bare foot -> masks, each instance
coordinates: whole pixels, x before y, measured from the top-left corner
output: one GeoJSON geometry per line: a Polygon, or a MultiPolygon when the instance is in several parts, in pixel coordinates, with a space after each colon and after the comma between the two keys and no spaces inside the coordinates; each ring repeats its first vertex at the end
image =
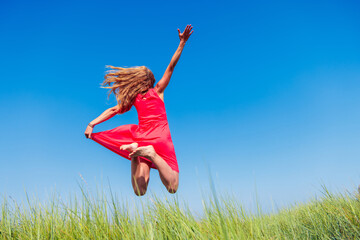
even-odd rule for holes
{"type": "Polygon", "coordinates": [[[120,150],[125,150],[130,152],[130,153],[134,151],[136,148],[137,150],[138,145],[139,144],[135,142],[130,144],[120,146],[120,150]]]}
{"type": "Polygon", "coordinates": [[[131,157],[135,157],[140,156],[147,158],[152,161],[156,154],[155,150],[152,145],[147,145],[149,146],[140,147],[136,148],[133,152],[131,152],[129,156],[131,157]]]}

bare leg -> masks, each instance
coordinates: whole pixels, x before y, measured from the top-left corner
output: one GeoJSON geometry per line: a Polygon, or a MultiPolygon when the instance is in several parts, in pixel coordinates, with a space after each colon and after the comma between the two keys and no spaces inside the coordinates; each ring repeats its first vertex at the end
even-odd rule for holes
{"type": "Polygon", "coordinates": [[[158,155],[152,145],[151,145],[143,147],[139,147],[130,154],[131,157],[135,157],[140,156],[144,157],[150,160],[154,163],[157,168],[159,172],[160,178],[163,183],[167,189],[170,193],[175,193],[177,190],[179,182],[179,175],[177,171],[172,170],[170,166],[158,155]]]}
{"type": "Polygon", "coordinates": [[[137,157],[132,157],[131,164],[131,180],[134,191],[136,195],[141,196],[145,194],[146,192],[149,181],[150,173],[150,166],[144,162],[141,162],[139,158],[137,157]]]}
{"type": "MultiPolygon", "coordinates": [[[[131,180],[134,191],[136,195],[141,196],[145,194],[146,192],[149,180],[150,173],[150,169],[149,165],[143,162],[141,162],[139,158],[135,156],[131,157],[131,180]]],[[[120,146],[120,150],[123,150],[128,151],[131,153],[138,148],[138,143],[135,143],[137,142],[129,144],[120,146]]]]}

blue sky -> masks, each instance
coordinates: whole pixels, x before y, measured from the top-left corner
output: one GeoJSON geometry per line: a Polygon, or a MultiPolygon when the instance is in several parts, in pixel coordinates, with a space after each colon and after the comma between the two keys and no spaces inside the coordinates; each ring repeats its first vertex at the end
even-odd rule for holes
{"type": "MultiPolygon", "coordinates": [[[[43,199],[55,189],[62,195],[80,191],[76,181],[81,181],[80,173],[91,189],[98,183],[109,179],[113,192],[138,202],[132,191],[130,180],[130,162],[118,156],[96,143],[83,137],[86,124],[116,102],[113,97],[107,98],[107,91],[99,87],[105,73],[105,65],[124,66],[147,66],[152,70],[157,80],[161,78],[179,42],[177,28],[184,29],[187,24],[192,24],[194,32],[187,43],[165,94],[165,103],[180,170],[180,186],[177,195],[195,210],[201,209],[201,189],[208,192],[210,170],[218,191],[231,192],[248,207],[252,207],[256,191],[264,208],[271,208],[271,200],[280,206],[305,201],[321,193],[321,183],[336,191],[354,190],[359,182],[360,157],[360,112],[360,57],[359,4],[355,1],[260,1],[253,3],[242,1],[184,1],[180,2],[166,1],[74,1],[51,2],[45,1],[2,1],[0,6],[0,67],[1,86],[0,91],[1,124],[0,153],[0,192],[19,200],[24,199],[24,190],[43,199]]],[[[124,124],[137,123],[136,110],[125,113],[95,127],[95,131],[102,131],[124,124]]],[[[151,171],[149,191],[160,195],[165,191],[156,171],[151,171]]]]}

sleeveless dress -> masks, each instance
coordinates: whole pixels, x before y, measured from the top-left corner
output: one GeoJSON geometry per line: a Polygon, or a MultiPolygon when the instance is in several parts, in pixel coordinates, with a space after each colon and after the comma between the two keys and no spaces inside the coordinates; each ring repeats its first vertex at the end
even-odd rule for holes
{"type": "MultiPolygon", "coordinates": [[[[108,130],[91,134],[91,139],[119,155],[127,159],[132,160],[129,156],[130,152],[119,149],[121,145],[129,144],[134,142],[138,143],[138,147],[152,145],[159,156],[163,158],[172,169],[179,172],[179,170],[174,148],[167,119],[164,102],[159,96],[154,88],[150,88],[147,93],[143,95],[139,94],[136,97],[134,104],[138,114],[139,125],[133,124],[124,125],[108,130]]],[[[144,157],[139,157],[141,161],[147,163],[152,168],[156,169],[156,167],[151,161],[144,157]]]]}

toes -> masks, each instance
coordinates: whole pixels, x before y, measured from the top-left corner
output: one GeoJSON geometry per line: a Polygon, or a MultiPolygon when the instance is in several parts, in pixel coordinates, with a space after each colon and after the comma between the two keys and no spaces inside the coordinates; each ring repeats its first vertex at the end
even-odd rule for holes
{"type": "Polygon", "coordinates": [[[137,149],[135,150],[129,154],[129,157],[135,157],[139,156],[137,149]]]}
{"type": "Polygon", "coordinates": [[[130,145],[121,145],[120,148],[120,150],[126,150],[126,148],[130,145]]]}

